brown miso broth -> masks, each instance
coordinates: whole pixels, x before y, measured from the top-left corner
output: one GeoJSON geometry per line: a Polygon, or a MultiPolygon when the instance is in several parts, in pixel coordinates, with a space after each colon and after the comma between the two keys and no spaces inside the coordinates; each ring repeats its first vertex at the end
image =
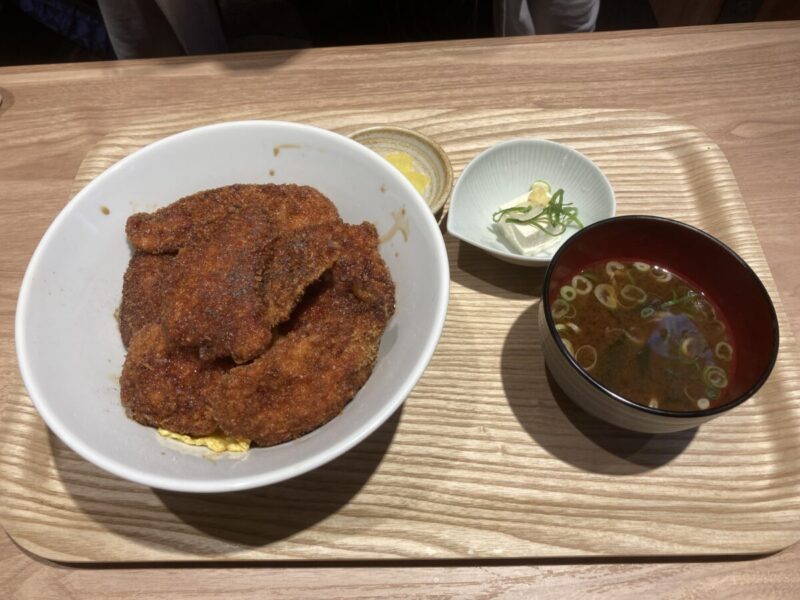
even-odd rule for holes
{"type": "Polygon", "coordinates": [[[729,401],[728,383],[733,380],[736,354],[724,316],[702,291],[674,273],[659,266],[640,261],[614,261],[594,262],[563,282],[561,288],[551,290],[551,312],[557,330],[565,346],[583,369],[601,384],[619,395],[643,405],[673,411],[690,411],[715,407],[729,401]]]}

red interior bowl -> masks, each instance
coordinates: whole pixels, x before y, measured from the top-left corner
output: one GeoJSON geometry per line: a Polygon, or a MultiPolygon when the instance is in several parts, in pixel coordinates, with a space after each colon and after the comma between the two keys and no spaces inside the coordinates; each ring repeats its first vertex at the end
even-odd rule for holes
{"type": "MultiPolygon", "coordinates": [[[[730,383],[731,400],[719,407],[697,412],[712,413],[727,410],[749,398],[767,379],[778,356],[779,328],[773,304],[762,283],[750,267],[733,251],[718,240],[701,230],[673,220],[649,216],[624,216],[600,221],[579,231],[563,245],[553,258],[544,283],[544,305],[548,326],[554,331],[554,325],[550,316],[550,303],[556,296],[558,291],[575,273],[589,264],[600,260],[641,261],[658,265],[674,272],[704,292],[717,304],[729,326],[737,356],[737,364],[733,379],[730,383]]],[[[661,409],[648,409],[653,412],[675,414],[661,409]]]]}

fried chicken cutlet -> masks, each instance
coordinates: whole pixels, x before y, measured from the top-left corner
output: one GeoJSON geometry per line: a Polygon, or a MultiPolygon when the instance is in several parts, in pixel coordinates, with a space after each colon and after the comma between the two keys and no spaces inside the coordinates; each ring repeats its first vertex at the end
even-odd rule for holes
{"type": "Polygon", "coordinates": [[[332,419],[351,400],[370,375],[382,334],[394,310],[394,284],[379,254],[376,229],[368,223],[357,226],[342,224],[334,205],[315,189],[292,185],[236,185],[191,195],[150,215],[133,215],[126,228],[135,251],[125,275],[119,325],[128,352],[121,379],[121,399],[130,417],[143,424],[193,436],[207,436],[222,431],[238,438],[249,438],[262,445],[272,445],[298,437],[332,419]]]}
{"type": "Polygon", "coordinates": [[[212,434],[219,428],[209,408],[209,394],[214,391],[223,372],[222,366],[216,363],[209,363],[199,360],[196,349],[171,347],[161,326],[156,323],[150,323],[137,331],[132,337],[120,380],[122,404],[131,418],[142,424],[196,436],[212,434]]]}
{"type": "Polygon", "coordinates": [[[134,334],[147,324],[160,321],[164,300],[171,292],[174,270],[174,256],[167,254],[150,254],[138,252],[131,258],[123,280],[122,299],[119,312],[119,325],[123,344],[127,349],[134,334]]]}
{"type": "Polygon", "coordinates": [[[377,250],[377,234],[373,225],[365,223],[357,226],[343,226],[342,250],[334,266],[321,282],[321,290],[300,309],[292,329],[260,357],[250,364],[233,368],[220,379],[218,392],[211,395],[211,412],[226,433],[250,439],[261,445],[268,446],[288,441],[317,428],[338,414],[364,384],[371,373],[383,331],[394,310],[394,286],[387,268],[377,250]]]}
{"type": "Polygon", "coordinates": [[[340,254],[343,241],[347,239],[344,233],[347,226],[338,223],[334,225],[329,224],[317,225],[290,232],[279,237],[268,249],[261,276],[259,294],[263,300],[265,308],[263,319],[265,325],[271,328],[288,319],[308,288],[333,266],[340,254]]]}
{"type": "Polygon", "coordinates": [[[163,311],[163,322],[168,337],[180,346],[197,346],[204,361],[230,355],[238,364],[253,359],[265,350],[271,339],[271,328],[287,318],[303,290],[334,263],[338,247],[333,234],[340,225],[338,214],[330,201],[319,193],[309,195],[295,185],[288,191],[279,186],[262,186],[256,196],[246,195],[239,208],[232,210],[213,227],[207,227],[188,241],[180,250],[175,261],[175,282],[163,311]]]}
{"type": "Polygon", "coordinates": [[[236,184],[199,192],[185,197],[152,213],[135,213],[126,222],[126,235],[135,250],[151,253],[175,253],[187,244],[194,236],[201,234],[231,213],[250,206],[261,205],[274,212],[275,220],[285,220],[288,228],[309,224],[307,217],[316,213],[320,214],[319,223],[328,218],[338,219],[338,213],[330,201],[317,190],[309,186],[265,184],[236,184]]]}

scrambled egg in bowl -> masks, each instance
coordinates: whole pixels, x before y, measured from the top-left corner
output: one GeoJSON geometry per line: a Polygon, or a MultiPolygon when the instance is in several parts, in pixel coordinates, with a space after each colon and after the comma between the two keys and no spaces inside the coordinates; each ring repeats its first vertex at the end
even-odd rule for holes
{"type": "Polygon", "coordinates": [[[213,434],[208,436],[193,437],[183,434],[176,433],[163,428],[158,428],[158,432],[161,436],[194,446],[204,446],[215,452],[245,452],[249,450],[251,442],[250,440],[236,438],[228,436],[222,433],[213,434]]]}

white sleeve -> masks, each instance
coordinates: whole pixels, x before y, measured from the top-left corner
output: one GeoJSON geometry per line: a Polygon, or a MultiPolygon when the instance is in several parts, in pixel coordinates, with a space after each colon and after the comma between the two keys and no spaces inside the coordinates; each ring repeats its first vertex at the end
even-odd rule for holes
{"type": "Polygon", "coordinates": [[[594,30],[601,0],[494,0],[494,17],[495,35],[505,36],[575,32],[588,32],[594,30]]]}

